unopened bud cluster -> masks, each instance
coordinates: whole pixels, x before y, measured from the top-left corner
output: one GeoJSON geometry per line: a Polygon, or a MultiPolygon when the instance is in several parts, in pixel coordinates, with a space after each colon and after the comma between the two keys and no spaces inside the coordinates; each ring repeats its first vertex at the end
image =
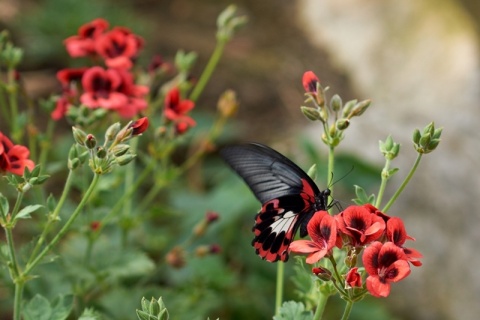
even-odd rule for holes
{"type": "Polygon", "coordinates": [[[122,128],[118,122],[112,125],[106,130],[104,144],[99,146],[96,137],[92,134],[88,134],[76,127],[72,127],[73,135],[77,145],[84,148],[83,152],[78,150],[77,146],[72,146],[69,155],[68,167],[72,170],[76,168],[85,161],[88,156],[90,156],[89,165],[96,174],[104,174],[112,171],[115,164],[122,166],[131,162],[137,156],[131,150],[127,142],[132,138],[141,135],[148,127],[148,118],[142,118],[136,121],[132,121],[122,128]]]}
{"type": "Polygon", "coordinates": [[[415,129],[413,136],[413,140],[414,146],[417,152],[421,154],[426,154],[431,152],[436,149],[440,141],[440,138],[443,128],[439,128],[435,129],[434,123],[432,122],[424,128],[422,134],[419,129],[415,129]]]}
{"type": "Polygon", "coordinates": [[[349,101],[344,104],[340,96],[336,94],[332,96],[329,103],[327,102],[326,95],[327,88],[323,88],[317,76],[311,71],[306,71],[303,76],[303,85],[307,95],[306,103],[310,103],[314,106],[301,106],[301,111],[309,120],[316,121],[321,121],[324,127],[324,132],[321,139],[328,145],[334,147],[338,145],[343,138],[343,131],[349,127],[351,118],[362,115],[370,105],[371,101],[367,100],[360,101],[354,100],[349,101]]]}

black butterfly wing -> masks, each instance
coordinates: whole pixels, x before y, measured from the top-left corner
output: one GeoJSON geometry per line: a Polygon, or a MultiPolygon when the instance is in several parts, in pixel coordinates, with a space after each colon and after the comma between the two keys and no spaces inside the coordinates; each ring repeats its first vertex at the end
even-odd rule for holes
{"type": "Polygon", "coordinates": [[[262,204],[262,208],[256,216],[253,230],[255,237],[252,242],[257,254],[264,259],[272,262],[280,260],[288,261],[288,248],[298,228],[302,226],[302,236],[306,236],[306,224],[316,210],[315,205],[317,197],[323,199],[323,194],[309,176],[295,164],[287,158],[269,147],[259,144],[248,144],[225,147],[220,153],[225,160],[244,180],[258,199],[262,204]]]}
{"type": "Polygon", "coordinates": [[[288,195],[297,195],[304,191],[305,184],[309,186],[313,194],[319,194],[320,192],[317,186],[305,172],[290,160],[276,151],[266,146],[256,143],[251,144],[237,145],[223,148],[220,153],[225,160],[244,180],[261,203],[288,195]]]}

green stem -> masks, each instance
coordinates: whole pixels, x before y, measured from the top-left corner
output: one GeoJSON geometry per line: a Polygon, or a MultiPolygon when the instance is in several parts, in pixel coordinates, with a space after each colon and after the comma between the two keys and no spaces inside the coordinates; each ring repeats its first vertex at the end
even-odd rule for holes
{"type": "Polygon", "coordinates": [[[8,246],[10,263],[9,268],[11,272],[11,276],[12,280],[16,283],[19,280],[20,276],[20,270],[19,268],[15,250],[13,235],[12,228],[13,230],[13,226],[11,223],[7,223],[9,224],[5,226],[6,239],[8,246]]]}
{"type": "Polygon", "coordinates": [[[18,97],[17,95],[18,87],[15,80],[15,70],[10,68],[7,73],[8,83],[8,89],[7,87],[8,95],[8,99],[10,107],[11,118],[10,121],[12,125],[12,137],[15,143],[20,143],[22,136],[22,134],[18,127],[18,97]]]}
{"type": "Polygon", "coordinates": [[[351,301],[347,301],[341,320],[347,320],[349,317],[353,306],[353,302],[351,301]]]}
{"type": "Polygon", "coordinates": [[[277,270],[276,289],[275,310],[275,315],[279,317],[279,313],[283,300],[284,277],[284,274],[285,264],[282,262],[280,260],[277,264],[277,270]]]}
{"type": "Polygon", "coordinates": [[[19,279],[15,284],[14,306],[14,312],[13,319],[16,320],[20,320],[21,318],[22,302],[24,287],[25,284],[23,279],[19,279]]]}
{"type": "Polygon", "coordinates": [[[134,184],[130,185],[130,188],[126,192],[119,200],[106,216],[102,220],[99,228],[96,232],[97,235],[101,233],[101,231],[122,208],[124,204],[127,199],[132,197],[133,194],[150,174],[153,170],[156,164],[154,160],[149,161],[148,165],[143,171],[141,175],[139,176],[134,184]]]}
{"type": "Polygon", "coordinates": [[[99,180],[100,175],[95,174],[90,184],[89,188],[88,188],[79,204],[68,220],[58,233],[52,240],[34,260],[29,264],[28,263],[25,270],[23,273],[24,276],[28,275],[45,256],[59,241],[67,232],[82,210],[84,206],[87,202],[90,196],[93,192],[99,180]]]}
{"type": "Polygon", "coordinates": [[[218,63],[223,53],[225,47],[227,43],[227,41],[218,40],[215,49],[206,66],[197,84],[194,89],[190,95],[189,99],[196,102],[203,91],[218,63]]]}
{"type": "Polygon", "coordinates": [[[388,173],[390,166],[391,161],[390,159],[386,159],[385,165],[383,169],[382,170],[381,179],[381,183],[377,196],[375,207],[378,208],[380,207],[386,186],[389,179],[389,175],[388,173]]]}
{"type": "Polygon", "coordinates": [[[329,297],[330,296],[320,291],[319,292],[319,293],[317,305],[313,319],[313,320],[317,320],[321,319],[325,309],[329,297]]]}
{"type": "Polygon", "coordinates": [[[382,212],[386,213],[400,195],[403,191],[413,176],[421,160],[423,154],[419,153],[417,157],[413,166],[400,187],[395,193],[389,201],[382,210],[382,212]]]}
{"type": "MultiPolygon", "coordinates": [[[[334,162],[335,158],[334,151],[334,147],[330,145],[329,147],[328,160],[328,168],[327,175],[328,173],[327,182],[328,182],[327,185],[330,190],[332,199],[333,197],[333,182],[334,162]]],[[[331,208],[328,210],[331,215],[331,213],[332,208],[331,208]]]]}
{"type": "MultiPolygon", "coordinates": [[[[8,108],[8,104],[5,95],[5,85],[4,83],[0,83],[0,109],[2,113],[3,119],[11,119],[8,108]]],[[[9,123],[9,121],[7,121],[6,125],[10,124],[9,123]]]]}
{"type": "Polygon", "coordinates": [[[55,126],[55,121],[53,121],[49,116],[49,119],[47,125],[45,136],[41,139],[40,146],[39,164],[41,165],[42,171],[44,171],[48,153],[50,150],[52,145],[51,143],[54,130],[55,126]]]}
{"type": "Polygon", "coordinates": [[[53,212],[48,216],[48,220],[45,226],[39,239],[38,240],[27,264],[28,266],[32,261],[35,256],[36,257],[38,252],[45,241],[46,237],[54,223],[58,221],[58,217],[61,209],[63,206],[71,188],[72,183],[74,174],[72,170],[70,170],[67,177],[63,190],[62,194],[53,212]]]}
{"type": "Polygon", "coordinates": [[[13,209],[11,213],[11,221],[14,221],[15,217],[19,210],[24,194],[24,192],[18,192],[16,201],[13,209]]]}

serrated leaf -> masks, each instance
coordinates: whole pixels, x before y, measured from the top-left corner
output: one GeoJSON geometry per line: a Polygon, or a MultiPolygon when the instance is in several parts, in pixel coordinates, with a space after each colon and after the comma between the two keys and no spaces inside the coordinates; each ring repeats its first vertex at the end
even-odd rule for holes
{"type": "Polygon", "coordinates": [[[63,320],[67,318],[71,311],[73,307],[73,295],[62,295],[56,298],[55,298],[53,302],[52,303],[52,313],[50,319],[51,320],[63,320]]]}
{"type": "Polygon", "coordinates": [[[279,311],[279,316],[274,316],[273,320],[308,320],[313,319],[313,312],[305,310],[305,306],[301,302],[290,301],[284,302],[279,311]]]}
{"type": "Polygon", "coordinates": [[[103,318],[98,312],[91,308],[88,308],[84,310],[82,314],[78,320],[100,320],[103,318]]]}
{"type": "Polygon", "coordinates": [[[31,213],[37,210],[42,207],[44,207],[41,205],[29,205],[20,210],[15,216],[15,220],[20,219],[26,219],[31,218],[30,213],[31,213]]]}
{"type": "Polygon", "coordinates": [[[52,309],[48,300],[44,297],[38,294],[28,302],[23,312],[24,320],[49,320],[52,313],[52,309]]]}

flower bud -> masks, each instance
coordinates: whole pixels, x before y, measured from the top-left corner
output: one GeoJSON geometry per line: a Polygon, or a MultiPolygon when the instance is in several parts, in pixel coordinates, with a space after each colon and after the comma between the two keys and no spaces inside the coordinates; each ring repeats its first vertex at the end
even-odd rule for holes
{"type": "Polygon", "coordinates": [[[225,118],[230,118],[237,112],[239,105],[239,103],[237,99],[235,91],[231,90],[226,90],[220,97],[217,104],[217,108],[222,116],[225,118]]]}
{"type": "Polygon", "coordinates": [[[130,150],[130,146],[126,144],[116,144],[111,150],[115,157],[118,157],[123,155],[129,151],[130,150]]]}
{"type": "Polygon", "coordinates": [[[330,281],[332,277],[332,276],[331,272],[327,269],[322,267],[317,267],[312,269],[312,273],[320,279],[320,280],[325,281],[330,281]]]}
{"type": "Polygon", "coordinates": [[[101,159],[105,158],[107,154],[107,151],[102,147],[98,147],[96,151],[96,156],[101,159]]]}
{"type": "Polygon", "coordinates": [[[76,128],[77,127],[72,127],[73,135],[76,142],[78,144],[82,146],[85,146],[85,141],[87,136],[85,132],[80,129],[76,128]]]}
{"type": "Polygon", "coordinates": [[[186,262],[185,257],[185,252],[183,248],[179,246],[175,246],[166,256],[166,262],[171,266],[174,268],[178,269],[183,268],[186,262]]]}
{"type": "Polygon", "coordinates": [[[337,94],[333,95],[330,102],[331,109],[335,112],[339,111],[342,107],[342,101],[341,97],[337,94]]]}
{"type": "Polygon", "coordinates": [[[314,121],[323,119],[322,118],[317,108],[301,106],[301,111],[308,119],[314,121]]]}
{"type": "Polygon", "coordinates": [[[340,119],[336,121],[336,128],[341,131],[347,129],[350,123],[351,122],[347,119],[340,119]]]}
{"type": "Polygon", "coordinates": [[[148,128],[149,122],[147,117],[143,117],[130,124],[129,125],[128,127],[133,129],[132,131],[132,135],[135,136],[141,135],[144,131],[148,128]]]}
{"type": "Polygon", "coordinates": [[[423,129],[423,133],[420,134],[420,132],[417,128],[414,132],[413,137],[414,146],[417,152],[423,154],[429,153],[436,149],[440,141],[440,138],[443,128],[435,129],[433,121],[423,129]]]}
{"type": "Polygon", "coordinates": [[[135,159],[136,157],[136,155],[134,154],[128,153],[121,156],[114,158],[116,159],[116,163],[121,166],[125,165],[129,163],[135,159]]]}
{"type": "Polygon", "coordinates": [[[357,103],[357,100],[355,99],[347,102],[344,106],[342,110],[342,117],[346,119],[351,112],[353,108],[357,103]]]}
{"type": "Polygon", "coordinates": [[[86,137],[85,142],[85,146],[89,149],[91,149],[95,148],[96,144],[96,138],[92,134],[88,134],[86,137]]]}
{"type": "Polygon", "coordinates": [[[113,141],[115,138],[120,129],[120,124],[121,123],[117,122],[113,124],[112,124],[107,130],[105,134],[105,139],[108,143],[108,141],[113,141]]]}
{"type": "Polygon", "coordinates": [[[353,108],[349,115],[346,117],[349,119],[353,117],[362,115],[365,111],[370,105],[372,100],[368,99],[357,103],[353,108]]]}
{"type": "Polygon", "coordinates": [[[391,160],[397,157],[399,152],[400,146],[400,144],[394,142],[391,136],[389,135],[385,141],[386,142],[379,141],[379,147],[380,151],[384,156],[386,159],[391,160]]]}

